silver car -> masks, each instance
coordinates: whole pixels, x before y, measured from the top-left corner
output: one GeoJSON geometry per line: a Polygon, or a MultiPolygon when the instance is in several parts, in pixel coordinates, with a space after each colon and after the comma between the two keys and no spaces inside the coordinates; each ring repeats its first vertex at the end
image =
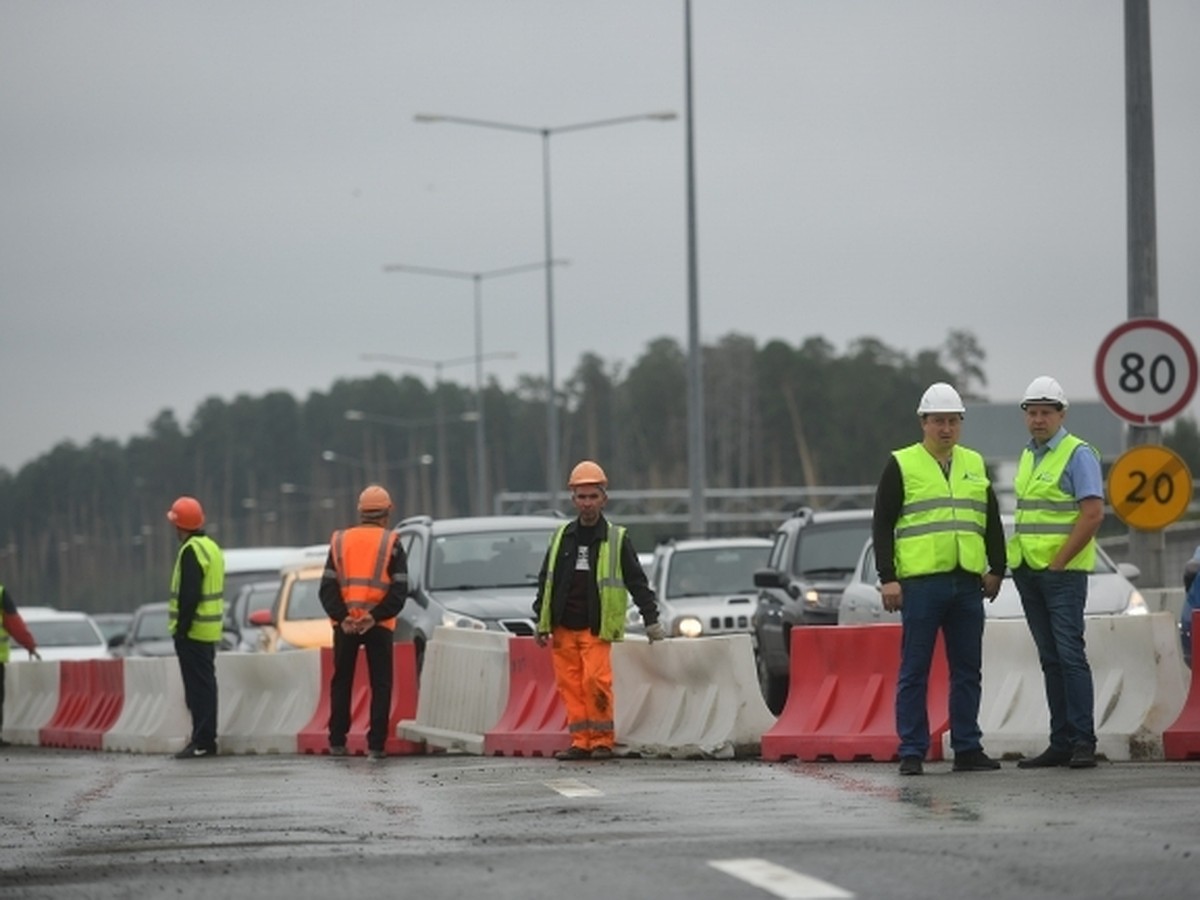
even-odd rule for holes
{"type": "MultiPolygon", "coordinates": [[[[1141,575],[1138,567],[1129,563],[1116,563],[1098,546],[1095,567],[1089,577],[1088,596],[1085,615],[1144,615],[1149,612],[1144,597],[1132,582],[1141,575]]],[[[839,610],[838,625],[900,622],[900,612],[890,613],[883,610],[875,564],[873,542],[868,539],[860,557],[858,566],[843,594],[839,610]]],[[[983,604],[987,618],[1005,619],[1022,618],[1024,614],[1019,595],[1009,572],[1006,573],[999,593],[994,601],[983,604]]],[[[1006,531],[1012,527],[1011,519],[1005,518],[1006,531]]]]}
{"type": "MultiPolygon", "coordinates": [[[[772,542],[763,538],[742,537],[678,540],[659,545],[647,573],[657,597],[660,619],[670,637],[696,637],[752,631],[758,591],[754,584],[754,572],[766,565],[772,542]]],[[[626,630],[634,632],[644,631],[639,610],[630,604],[626,630]]]]}

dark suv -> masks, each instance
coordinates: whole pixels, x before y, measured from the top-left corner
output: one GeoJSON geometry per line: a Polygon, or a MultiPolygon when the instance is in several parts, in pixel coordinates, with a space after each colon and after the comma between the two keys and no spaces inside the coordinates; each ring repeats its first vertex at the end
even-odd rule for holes
{"type": "Polygon", "coordinates": [[[538,574],[552,535],[566,520],[550,516],[495,516],[437,519],[426,516],[415,516],[403,520],[395,527],[408,558],[409,597],[397,621],[396,640],[413,640],[419,665],[426,645],[438,626],[501,631],[519,635],[533,635],[532,605],[535,600],[538,574]]]}
{"type": "Polygon", "coordinates": [[[754,582],[759,591],[754,623],[759,681],[768,706],[777,714],[782,709],[788,690],[790,636],[792,627],[814,625],[837,625],[841,595],[856,567],[863,548],[871,535],[872,510],[815,511],[802,506],[776,530],[767,568],[755,571],[754,582]]]}

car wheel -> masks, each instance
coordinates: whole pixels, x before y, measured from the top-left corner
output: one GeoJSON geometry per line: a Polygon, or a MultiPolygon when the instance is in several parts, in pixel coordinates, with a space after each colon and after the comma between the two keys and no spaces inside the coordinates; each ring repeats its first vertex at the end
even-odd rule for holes
{"type": "Polygon", "coordinates": [[[786,701],[788,688],[787,678],[775,675],[770,672],[765,657],[761,652],[755,655],[760,689],[769,710],[776,715],[780,715],[786,701]]]}

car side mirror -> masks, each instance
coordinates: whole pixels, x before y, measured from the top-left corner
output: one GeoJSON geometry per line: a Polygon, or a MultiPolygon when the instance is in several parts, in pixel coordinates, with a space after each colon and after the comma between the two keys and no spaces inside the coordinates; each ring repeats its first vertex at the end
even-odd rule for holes
{"type": "Polygon", "coordinates": [[[754,572],[753,577],[753,582],[756,587],[761,588],[765,588],[786,589],[785,579],[782,572],[774,569],[759,569],[754,572]]]}
{"type": "Polygon", "coordinates": [[[124,645],[126,638],[125,632],[120,634],[117,634],[108,639],[107,646],[110,650],[114,650],[124,645]]]}
{"type": "Polygon", "coordinates": [[[1117,564],[1117,572],[1132,582],[1137,580],[1141,574],[1141,570],[1137,565],[1127,562],[1121,562],[1117,564]]]}
{"type": "Polygon", "coordinates": [[[251,624],[259,627],[272,626],[274,622],[271,610],[255,610],[249,614],[248,620],[251,624]]]}

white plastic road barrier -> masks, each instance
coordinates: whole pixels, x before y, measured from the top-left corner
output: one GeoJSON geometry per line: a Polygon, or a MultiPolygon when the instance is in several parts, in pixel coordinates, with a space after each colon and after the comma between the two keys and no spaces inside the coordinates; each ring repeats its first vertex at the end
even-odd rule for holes
{"type": "Polygon", "coordinates": [[[273,653],[219,653],[216,660],[218,689],[218,750],[220,754],[297,753],[299,748],[298,734],[310,723],[318,708],[322,694],[320,648],[273,653]]]}
{"type": "Polygon", "coordinates": [[[172,657],[128,657],[123,660],[124,699],[120,715],[103,737],[101,746],[104,750],[154,754],[174,753],[183,748],[189,739],[192,723],[186,705],[178,661],[172,657]]]}
{"type": "Polygon", "coordinates": [[[648,641],[632,639],[613,645],[613,657],[616,742],[626,750],[648,756],[682,758],[731,758],[759,753],[762,735],[777,723],[766,705],[758,685],[751,639],[747,633],[706,638],[665,640],[651,645],[648,641]]]}
{"type": "Polygon", "coordinates": [[[496,724],[505,709],[509,688],[508,633],[476,630],[439,626],[425,649],[419,687],[416,719],[402,720],[398,723],[399,736],[411,741],[424,741],[428,746],[482,755],[484,734],[496,724]]]}
{"type": "MultiPolygon", "coordinates": [[[[1143,616],[1092,616],[1086,618],[1085,639],[1095,690],[1095,720],[1098,752],[1110,760],[1163,759],[1162,732],[1176,719],[1186,700],[1187,684],[1174,620],[1167,612],[1143,616]]],[[[1025,620],[989,620],[985,624],[983,647],[983,693],[979,720],[986,751],[993,756],[1036,756],[1049,744],[1049,715],[1038,654],[1025,620]]],[[[947,760],[953,756],[948,732],[942,740],[947,760]]]]}
{"type": "Polygon", "coordinates": [[[15,745],[40,746],[39,731],[50,721],[57,709],[59,700],[60,673],[58,661],[44,661],[31,660],[7,663],[5,669],[3,738],[15,745]]]}

